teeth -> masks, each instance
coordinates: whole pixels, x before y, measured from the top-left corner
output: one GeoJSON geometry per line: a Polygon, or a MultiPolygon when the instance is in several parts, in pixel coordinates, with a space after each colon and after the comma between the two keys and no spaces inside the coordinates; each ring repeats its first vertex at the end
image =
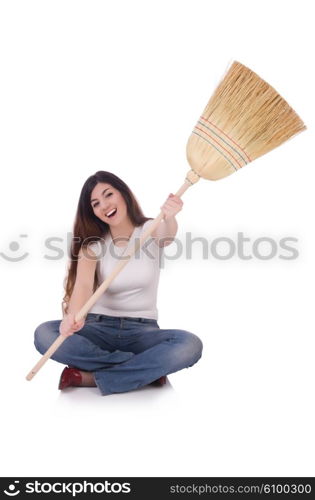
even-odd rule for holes
{"type": "Polygon", "coordinates": [[[112,213],[116,211],[116,209],[114,209],[105,215],[107,216],[107,217],[112,214],[112,213]]]}

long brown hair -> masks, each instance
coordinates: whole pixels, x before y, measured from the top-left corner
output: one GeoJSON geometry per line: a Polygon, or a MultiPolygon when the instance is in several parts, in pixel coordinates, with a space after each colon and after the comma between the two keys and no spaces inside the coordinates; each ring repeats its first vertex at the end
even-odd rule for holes
{"type": "MultiPolygon", "coordinates": [[[[109,225],[99,219],[94,213],[91,204],[91,192],[98,183],[107,183],[118,190],[125,200],[127,208],[127,213],[133,225],[136,227],[141,225],[152,218],[145,217],[139,204],[132,192],[125,182],[115,175],[109,172],[103,171],[98,171],[87,179],[83,185],[79,199],[73,230],[73,236],[70,251],[70,259],[67,274],[64,281],[65,294],[63,298],[62,307],[63,315],[68,312],[68,306],[75,283],[77,271],[77,260],[81,247],[85,247],[91,242],[100,240],[100,238],[104,238],[109,231],[109,225]]],[[[93,290],[94,292],[98,285],[96,272],[95,272],[93,290]]]]}

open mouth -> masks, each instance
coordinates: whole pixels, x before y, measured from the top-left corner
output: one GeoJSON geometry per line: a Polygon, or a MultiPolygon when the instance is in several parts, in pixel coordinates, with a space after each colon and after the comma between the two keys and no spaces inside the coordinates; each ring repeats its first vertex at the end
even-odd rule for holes
{"type": "Polygon", "coordinates": [[[117,211],[116,207],[115,209],[112,210],[105,215],[109,218],[115,217],[114,216],[116,215],[117,211]]]}

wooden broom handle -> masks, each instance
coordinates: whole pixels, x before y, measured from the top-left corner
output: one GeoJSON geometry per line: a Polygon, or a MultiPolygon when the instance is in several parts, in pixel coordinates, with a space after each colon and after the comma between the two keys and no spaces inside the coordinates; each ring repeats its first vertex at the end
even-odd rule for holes
{"type": "MultiPolygon", "coordinates": [[[[84,318],[88,312],[98,299],[106,290],[112,281],[127,264],[130,259],[143,244],[147,238],[155,229],[163,218],[163,212],[161,212],[154,220],[148,229],[143,234],[129,254],[126,254],[126,259],[119,262],[108,278],[104,280],[104,281],[75,316],[75,321],[77,322],[84,318]]],[[[67,337],[60,334],[58,338],[53,343],[38,362],[28,374],[26,380],[30,381],[37,373],[44,364],[60,346],[67,337]]],[[[186,190],[200,179],[200,176],[191,169],[186,176],[184,183],[177,192],[176,196],[181,197],[186,190]]]]}

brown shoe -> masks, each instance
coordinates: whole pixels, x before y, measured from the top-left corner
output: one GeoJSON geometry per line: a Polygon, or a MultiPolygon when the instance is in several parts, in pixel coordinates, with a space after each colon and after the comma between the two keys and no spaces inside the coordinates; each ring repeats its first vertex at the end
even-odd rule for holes
{"type": "Polygon", "coordinates": [[[166,384],[167,380],[167,376],[161,376],[160,378],[156,380],[149,384],[151,385],[158,386],[162,386],[166,384]]]}
{"type": "Polygon", "coordinates": [[[66,387],[77,386],[81,386],[82,382],[82,378],[81,374],[79,370],[75,368],[65,367],[60,377],[58,389],[62,390],[66,388],[66,387]]]}

